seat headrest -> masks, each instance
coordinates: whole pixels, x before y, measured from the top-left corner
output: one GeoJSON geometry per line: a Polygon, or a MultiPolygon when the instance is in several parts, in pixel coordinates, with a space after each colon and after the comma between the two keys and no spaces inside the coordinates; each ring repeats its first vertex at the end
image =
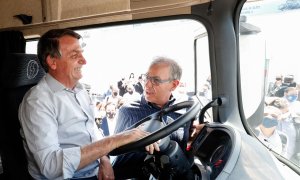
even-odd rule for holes
{"type": "Polygon", "coordinates": [[[10,53],[5,57],[3,62],[2,65],[1,83],[4,88],[14,88],[22,86],[37,84],[40,79],[45,75],[45,72],[40,63],[37,57],[38,56],[34,54],[14,53],[10,53]]]}

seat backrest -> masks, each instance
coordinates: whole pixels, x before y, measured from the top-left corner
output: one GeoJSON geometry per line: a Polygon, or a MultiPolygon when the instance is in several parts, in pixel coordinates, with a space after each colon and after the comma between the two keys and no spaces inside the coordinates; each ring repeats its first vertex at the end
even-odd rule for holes
{"type": "Polygon", "coordinates": [[[33,54],[12,53],[7,55],[2,63],[1,74],[1,105],[0,132],[1,133],[0,140],[1,143],[0,148],[3,170],[3,172],[5,179],[30,179],[27,168],[27,162],[25,152],[23,146],[23,141],[20,134],[20,125],[18,117],[18,108],[25,94],[32,86],[36,85],[41,78],[45,75],[45,71],[41,66],[37,56],[33,54]]]}

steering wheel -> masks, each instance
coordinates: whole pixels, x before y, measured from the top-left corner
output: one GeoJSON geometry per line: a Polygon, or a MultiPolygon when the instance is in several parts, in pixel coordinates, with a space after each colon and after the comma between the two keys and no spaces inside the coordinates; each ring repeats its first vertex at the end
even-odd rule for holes
{"type": "Polygon", "coordinates": [[[165,137],[184,125],[186,123],[190,121],[197,116],[201,108],[199,101],[188,100],[190,101],[185,101],[168,107],[160,111],[154,113],[148,116],[134,124],[129,129],[137,127],[142,125],[144,130],[150,132],[149,135],[139,140],[122,146],[113,150],[109,154],[114,156],[126,153],[142,148],[159,140],[165,137]],[[189,109],[187,111],[168,125],[164,124],[163,119],[162,121],[162,116],[169,113],[184,109],[185,108],[189,109]]]}

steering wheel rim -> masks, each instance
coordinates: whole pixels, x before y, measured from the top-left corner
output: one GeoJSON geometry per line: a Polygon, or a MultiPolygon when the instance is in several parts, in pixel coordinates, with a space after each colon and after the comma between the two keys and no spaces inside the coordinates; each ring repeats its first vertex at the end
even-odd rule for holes
{"type": "Polygon", "coordinates": [[[128,129],[133,128],[134,128],[140,125],[145,122],[153,120],[153,118],[158,116],[162,114],[165,114],[176,111],[181,109],[188,108],[186,112],[169,124],[151,133],[147,136],[139,140],[119,147],[110,152],[109,154],[114,156],[117,155],[124,154],[132,151],[138,149],[142,148],[157,141],[162,138],[165,137],[185,124],[195,117],[200,110],[201,108],[199,101],[189,100],[188,101],[184,101],[168,107],[160,111],[153,113],[139,121],[133,125],[128,129]]]}

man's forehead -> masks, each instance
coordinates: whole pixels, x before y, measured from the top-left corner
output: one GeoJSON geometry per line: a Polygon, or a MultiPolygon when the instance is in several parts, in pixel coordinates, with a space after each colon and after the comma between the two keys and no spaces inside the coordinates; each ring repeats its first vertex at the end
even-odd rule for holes
{"type": "Polygon", "coordinates": [[[148,74],[151,76],[168,76],[170,71],[170,69],[168,65],[166,64],[158,64],[151,66],[148,71],[148,74]]]}
{"type": "Polygon", "coordinates": [[[60,44],[60,48],[63,49],[70,51],[72,51],[76,50],[81,51],[82,49],[81,47],[78,39],[74,37],[66,35],[66,36],[61,37],[59,40],[60,44]]]}

